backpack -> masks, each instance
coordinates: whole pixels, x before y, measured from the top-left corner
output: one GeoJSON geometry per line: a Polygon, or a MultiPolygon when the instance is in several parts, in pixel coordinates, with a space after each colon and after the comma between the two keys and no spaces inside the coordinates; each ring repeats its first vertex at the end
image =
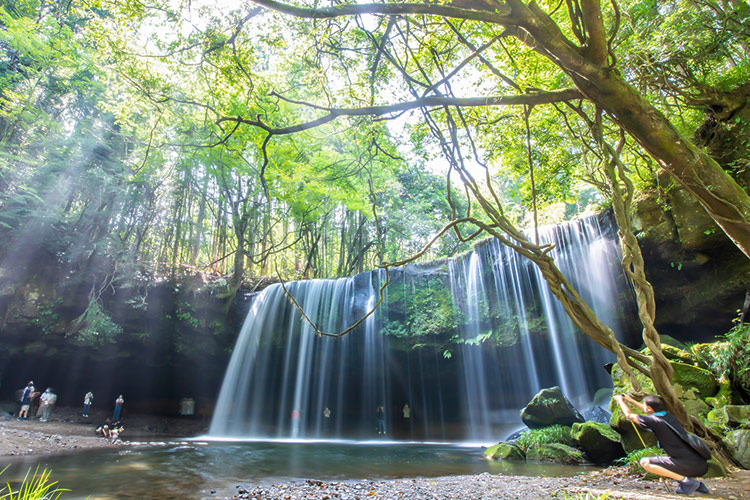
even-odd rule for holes
{"type": "Polygon", "coordinates": [[[671,429],[686,443],[697,453],[706,460],[708,460],[713,456],[709,448],[703,440],[695,434],[685,431],[681,432],[665,419],[661,418],[662,422],[666,424],[671,429]]]}

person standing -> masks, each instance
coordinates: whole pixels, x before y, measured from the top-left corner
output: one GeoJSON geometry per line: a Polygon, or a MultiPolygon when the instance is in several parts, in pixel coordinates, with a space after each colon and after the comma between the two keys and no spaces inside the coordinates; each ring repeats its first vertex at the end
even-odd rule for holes
{"type": "Polygon", "coordinates": [[[121,393],[115,401],[115,406],[112,421],[115,422],[120,420],[122,409],[124,403],[124,399],[122,394],[121,393]]]}
{"type": "Polygon", "coordinates": [[[40,420],[42,422],[47,422],[50,416],[54,405],[57,399],[57,395],[53,392],[52,388],[48,387],[44,393],[40,397],[40,402],[42,413],[40,420]]]}
{"type": "Polygon", "coordinates": [[[28,420],[28,414],[31,402],[31,397],[34,392],[34,388],[33,381],[29,381],[27,385],[24,389],[21,398],[21,408],[19,412],[17,420],[28,420]]]}
{"type": "Polygon", "coordinates": [[[379,405],[376,410],[377,424],[377,432],[380,436],[385,434],[385,411],[383,405],[379,405]]]}
{"type": "Polygon", "coordinates": [[[332,412],[331,411],[327,406],[323,411],[324,421],[324,431],[326,434],[330,432],[330,428],[331,416],[332,412]]]}
{"type": "Polygon", "coordinates": [[[292,437],[298,437],[300,430],[300,411],[297,409],[293,409],[291,413],[292,429],[292,437]]]}
{"type": "Polygon", "coordinates": [[[411,410],[407,402],[402,409],[402,412],[404,420],[408,421],[410,418],[410,412],[411,410]]]}
{"type": "Polygon", "coordinates": [[[93,401],[94,396],[92,392],[90,391],[85,394],[83,406],[82,416],[88,418],[91,405],[93,401]]]}

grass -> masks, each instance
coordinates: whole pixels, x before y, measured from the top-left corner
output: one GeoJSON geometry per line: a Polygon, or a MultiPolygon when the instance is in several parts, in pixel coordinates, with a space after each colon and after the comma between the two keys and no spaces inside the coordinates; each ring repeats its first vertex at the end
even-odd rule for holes
{"type": "MultiPolygon", "coordinates": [[[[71,490],[56,487],[59,482],[50,480],[51,471],[45,468],[40,471],[38,466],[32,473],[31,469],[28,470],[22,482],[14,489],[10,482],[0,489],[0,500],[57,500],[62,494],[71,490]]],[[[7,467],[0,472],[1,475],[7,468],[7,467]]]]}
{"type": "Polygon", "coordinates": [[[644,474],[647,472],[640,466],[640,460],[645,457],[658,456],[664,456],[665,454],[663,450],[657,447],[651,447],[632,451],[624,457],[617,460],[616,463],[623,465],[629,466],[633,473],[644,474]]]}
{"type": "Polygon", "coordinates": [[[575,441],[572,437],[570,427],[559,425],[552,426],[539,429],[532,429],[525,432],[520,435],[516,442],[517,445],[522,448],[525,452],[529,449],[543,444],[560,443],[575,447],[575,441]]]}

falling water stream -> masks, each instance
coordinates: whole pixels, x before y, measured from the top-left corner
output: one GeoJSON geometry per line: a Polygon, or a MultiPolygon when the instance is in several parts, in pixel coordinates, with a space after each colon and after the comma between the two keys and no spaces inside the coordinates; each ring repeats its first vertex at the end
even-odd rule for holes
{"type": "MultiPolygon", "coordinates": [[[[492,239],[478,244],[474,251],[454,259],[392,270],[383,305],[351,333],[341,338],[319,337],[292,304],[280,285],[270,286],[256,296],[234,346],[208,435],[197,440],[97,450],[47,457],[20,457],[10,460],[2,480],[21,481],[30,466],[50,467],[60,484],[74,491],[65,498],[214,498],[234,495],[234,485],[314,477],[325,481],[483,473],[566,476],[582,472],[583,468],[546,464],[483,461],[480,448],[467,442],[496,442],[521,425],[519,411],[540,388],[557,384],[580,409],[590,402],[596,390],[612,385],[602,365],[610,359],[607,353],[576,330],[532,264],[492,239]],[[377,406],[384,408],[385,434],[377,434],[377,406]],[[407,403],[410,410],[406,419],[403,409],[407,403]]],[[[623,308],[632,306],[632,293],[622,281],[613,227],[607,218],[594,217],[541,230],[540,240],[556,245],[551,254],[565,275],[605,323],[622,336],[623,308]]],[[[339,279],[292,282],[285,285],[309,317],[325,332],[340,332],[375,306],[385,275],[380,271],[339,279]]]]}
{"type": "MultiPolygon", "coordinates": [[[[210,428],[211,437],[223,439],[252,438],[271,439],[353,439],[386,438],[429,441],[496,441],[505,432],[521,425],[518,412],[540,388],[556,385],[580,408],[589,403],[597,389],[612,385],[602,366],[611,359],[607,352],[581,334],[549,291],[538,269],[531,263],[494,239],[481,242],[471,253],[443,262],[409,266],[391,271],[391,282],[383,305],[354,331],[340,338],[321,337],[294,307],[280,284],[270,286],[257,295],[243,325],[226,372],[210,428]],[[377,407],[385,408],[385,436],[377,436],[377,407]],[[408,418],[403,406],[409,405],[408,418]]],[[[632,300],[629,289],[622,282],[614,230],[608,218],[599,216],[539,229],[540,242],[554,244],[551,254],[561,270],[603,322],[620,335],[623,303],[632,300]]],[[[347,278],[297,281],[285,285],[307,316],[324,332],[341,332],[375,305],[385,271],[376,271],[347,278]]]]}

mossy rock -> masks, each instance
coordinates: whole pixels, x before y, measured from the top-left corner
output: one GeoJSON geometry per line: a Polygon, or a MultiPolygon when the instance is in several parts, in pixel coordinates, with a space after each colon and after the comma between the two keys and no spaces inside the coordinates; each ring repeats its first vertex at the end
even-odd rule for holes
{"type": "Polygon", "coordinates": [[[660,342],[662,346],[662,349],[664,349],[664,346],[668,346],[676,348],[682,350],[687,351],[688,349],[687,345],[681,341],[669,335],[660,335],[660,342]]]}
{"type": "Polygon", "coordinates": [[[707,415],[711,409],[705,401],[698,396],[698,391],[694,386],[686,390],[682,388],[679,384],[674,384],[675,392],[689,414],[700,417],[705,422],[707,422],[707,415]]]}
{"type": "Polygon", "coordinates": [[[708,461],[708,472],[701,477],[708,478],[714,478],[725,477],[727,474],[726,468],[723,465],[717,458],[713,457],[708,461]]]}
{"type": "Polygon", "coordinates": [[[580,413],[564,395],[559,386],[543,389],[538,393],[534,397],[525,408],[521,409],[521,419],[525,425],[531,429],[536,429],[556,425],[569,426],[577,422],[583,422],[584,418],[580,413]]]}
{"type": "Polygon", "coordinates": [[[696,366],[678,362],[670,362],[674,370],[673,384],[678,384],[686,390],[690,388],[696,388],[698,391],[698,396],[702,399],[716,395],[719,389],[719,384],[714,375],[710,372],[702,368],[696,366]]]}
{"type": "Polygon", "coordinates": [[[551,443],[549,444],[542,444],[531,448],[527,450],[526,457],[527,460],[561,463],[566,464],[581,464],[586,463],[586,459],[581,451],[561,443],[551,443]]]}
{"type": "Polygon", "coordinates": [[[728,405],[736,404],[738,399],[729,381],[725,379],[721,379],[718,381],[719,385],[719,391],[715,396],[706,398],[705,401],[715,409],[718,409],[728,405]]]}
{"type": "Polygon", "coordinates": [[[693,345],[690,350],[695,355],[697,364],[703,368],[708,368],[714,360],[721,356],[721,353],[727,351],[731,347],[729,342],[712,342],[693,345]]]}
{"type": "Polygon", "coordinates": [[[489,458],[496,460],[517,461],[525,461],[525,455],[522,449],[517,444],[506,442],[501,442],[484,450],[484,455],[489,458]]]}
{"type": "MultiPolygon", "coordinates": [[[[676,361],[688,364],[697,364],[697,357],[691,352],[685,349],[662,343],[661,348],[663,353],[668,360],[672,361],[676,361]]],[[[651,355],[650,349],[646,347],[640,351],[647,355],[651,355]]]]}
{"type": "Polygon", "coordinates": [[[746,427],[750,425],[750,405],[727,405],[721,408],[722,417],[721,420],[726,427],[746,427]]]}
{"type": "Polygon", "coordinates": [[[589,421],[590,422],[578,423],[574,424],[572,428],[572,436],[576,441],[578,445],[592,462],[599,464],[608,464],[625,455],[622,445],[622,440],[619,433],[618,433],[608,425],[589,421]]]}
{"type": "Polygon", "coordinates": [[[739,430],[730,431],[723,440],[725,445],[727,446],[732,454],[732,458],[741,466],[746,469],[750,469],[750,430],[742,429],[737,429],[739,430]]]}

